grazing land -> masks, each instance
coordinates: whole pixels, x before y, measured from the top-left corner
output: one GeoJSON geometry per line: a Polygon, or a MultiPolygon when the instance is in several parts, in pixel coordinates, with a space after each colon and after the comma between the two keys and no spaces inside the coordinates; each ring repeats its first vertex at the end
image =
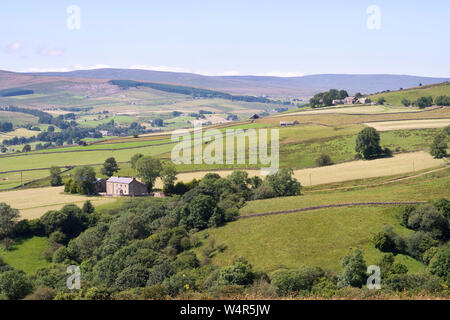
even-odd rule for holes
{"type": "Polygon", "coordinates": [[[45,258],[44,253],[45,250],[49,249],[48,237],[34,237],[25,239],[19,238],[15,239],[14,243],[9,250],[0,249],[0,255],[6,263],[13,267],[24,271],[29,274],[33,274],[40,269],[48,266],[52,263],[45,258]]]}
{"type": "MultiPolygon", "coordinates": [[[[247,258],[252,265],[269,273],[279,269],[296,268],[304,265],[325,267],[334,270],[339,270],[341,259],[353,249],[363,249],[366,261],[370,264],[378,262],[383,253],[375,249],[371,240],[374,234],[391,225],[400,234],[405,235],[412,231],[400,225],[398,218],[403,206],[371,207],[362,207],[347,207],[322,209],[300,213],[292,213],[238,220],[218,229],[206,230],[201,233],[215,239],[215,243],[227,245],[225,252],[214,254],[213,263],[217,265],[228,265],[237,257],[242,256],[247,258]]],[[[301,196],[251,201],[241,211],[241,215],[295,209],[318,205],[359,201],[427,201],[447,197],[450,186],[450,170],[446,169],[409,180],[400,181],[396,183],[355,190],[339,190],[305,194],[301,196]]],[[[416,272],[425,268],[420,262],[404,255],[397,255],[396,260],[406,265],[411,272],[416,272]]],[[[200,253],[209,240],[205,239],[202,247],[196,251],[200,253]]]]}

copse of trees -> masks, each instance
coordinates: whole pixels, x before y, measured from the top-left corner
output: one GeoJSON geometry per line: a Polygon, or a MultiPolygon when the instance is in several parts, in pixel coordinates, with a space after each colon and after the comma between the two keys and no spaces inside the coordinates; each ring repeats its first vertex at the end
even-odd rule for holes
{"type": "Polygon", "coordinates": [[[14,130],[13,125],[11,122],[1,122],[0,120],[0,132],[6,133],[10,132],[14,130]]]}
{"type": "Polygon", "coordinates": [[[333,101],[339,99],[343,99],[349,96],[346,90],[340,90],[332,89],[328,91],[316,94],[310,100],[310,104],[312,107],[325,106],[331,106],[333,101]]]}
{"type": "Polygon", "coordinates": [[[68,193],[78,193],[86,195],[94,195],[95,191],[94,185],[96,181],[96,175],[95,171],[92,167],[86,166],[84,167],[77,167],[74,171],[73,177],[72,177],[66,181],[64,191],[68,193]]]}

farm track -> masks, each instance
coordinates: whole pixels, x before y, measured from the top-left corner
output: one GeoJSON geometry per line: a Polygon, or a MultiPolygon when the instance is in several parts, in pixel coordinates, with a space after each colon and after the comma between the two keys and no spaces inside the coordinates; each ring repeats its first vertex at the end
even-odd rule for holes
{"type": "Polygon", "coordinates": [[[307,207],[303,208],[279,211],[270,212],[253,214],[245,215],[237,217],[237,219],[246,219],[250,218],[267,216],[285,214],[301,212],[309,211],[328,208],[346,207],[361,206],[377,206],[400,205],[410,205],[426,203],[425,201],[416,201],[414,202],[365,202],[353,203],[333,204],[314,206],[307,207]]]}

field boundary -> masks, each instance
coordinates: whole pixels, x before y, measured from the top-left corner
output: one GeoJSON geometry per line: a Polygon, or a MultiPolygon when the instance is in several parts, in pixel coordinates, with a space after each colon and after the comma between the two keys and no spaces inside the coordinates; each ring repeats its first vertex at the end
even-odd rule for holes
{"type": "Polygon", "coordinates": [[[358,206],[377,206],[400,205],[414,205],[419,204],[426,203],[426,201],[414,201],[410,202],[369,202],[349,203],[335,204],[312,206],[303,208],[286,210],[270,212],[253,214],[239,216],[235,219],[241,220],[239,219],[244,219],[258,217],[276,215],[292,213],[300,212],[309,211],[328,208],[347,207],[358,206]]]}

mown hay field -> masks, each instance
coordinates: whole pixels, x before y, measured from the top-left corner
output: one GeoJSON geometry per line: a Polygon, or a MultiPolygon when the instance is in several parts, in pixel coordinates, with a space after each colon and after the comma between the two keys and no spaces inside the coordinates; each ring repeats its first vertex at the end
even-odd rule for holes
{"type": "Polygon", "coordinates": [[[115,198],[92,197],[68,194],[63,193],[63,187],[48,187],[44,188],[40,188],[12,191],[0,192],[0,203],[3,202],[20,211],[21,219],[33,219],[38,218],[50,210],[59,210],[65,205],[73,203],[81,207],[85,201],[90,200],[94,206],[104,204],[115,201],[115,198]]]}
{"type": "Polygon", "coordinates": [[[450,118],[448,119],[437,119],[429,120],[431,119],[421,120],[414,120],[392,121],[374,122],[364,123],[364,125],[372,127],[379,131],[405,130],[406,129],[415,129],[438,128],[442,128],[450,125],[450,118]]]}
{"type": "MultiPolygon", "coordinates": [[[[371,160],[362,160],[346,162],[330,166],[304,169],[294,170],[295,177],[305,186],[311,186],[351,180],[363,179],[375,177],[391,176],[436,167],[445,164],[445,160],[435,159],[426,152],[420,151],[418,152],[398,154],[390,158],[386,158],[371,160]]],[[[231,170],[211,171],[203,171],[187,172],[178,174],[178,181],[188,182],[194,179],[201,179],[208,173],[217,173],[222,176],[226,176],[231,174],[231,170]]],[[[261,170],[246,170],[250,176],[260,175],[261,170]]],[[[161,183],[157,182],[157,187],[162,187],[161,183]]]]}

